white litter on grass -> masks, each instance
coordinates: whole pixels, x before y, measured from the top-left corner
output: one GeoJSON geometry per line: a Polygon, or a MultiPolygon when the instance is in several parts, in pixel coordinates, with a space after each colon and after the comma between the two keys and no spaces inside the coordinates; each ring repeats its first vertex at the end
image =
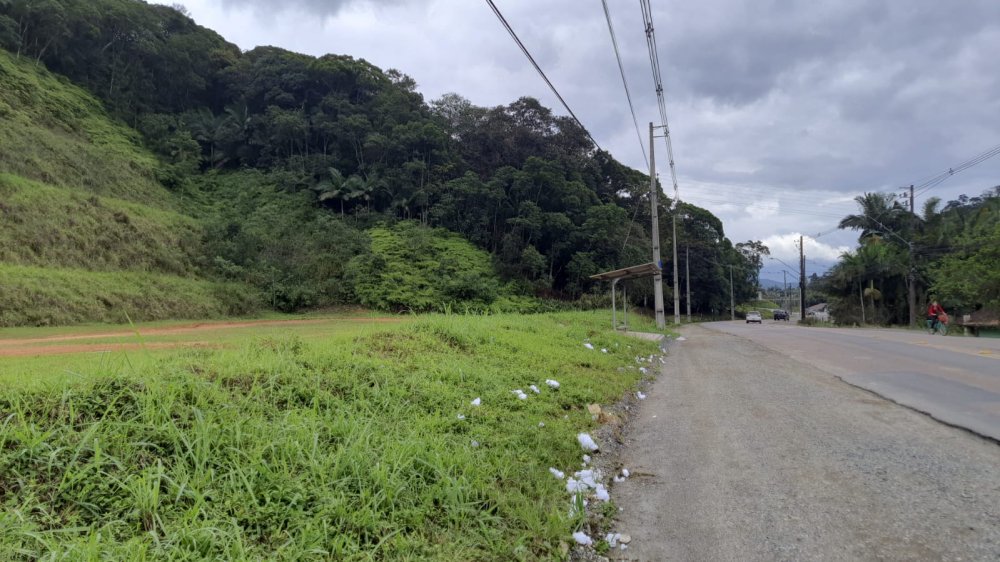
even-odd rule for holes
{"type": "Polygon", "coordinates": [[[529,386],[529,388],[530,390],[537,394],[540,394],[540,389],[535,385],[533,384],[529,386]]]}
{"type": "Polygon", "coordinates": [[[597,451],[599,447],[589,434],[584,433],[580,433],[577,437],[579,443],[584,450],[593,451],[597,451]]]}
{"type": "Polygon", "coordinates": [[[581,531],[573,532],[573,537],[576,542],[581,545],[587,546],[593,544],[593,540],[585,533],[581,531]]]}
{"type": "Polygon", "coordinates": [[[646,395],[640,391],[636,392],[636,397],[640,400],[644,400],[646,399],[646,395]]]}
{"type": "Polygon", "coordinates": [[[605,538],[610,548],[616,548],[618,544],[618,540],[620,539],[620,533],[608,533],[605,538]]]}
{"type": "Polygon", "coordinates": [[[682,336],[683,337],[678,337],[676,341],[686,341],[686,338],[682,336]]]}
{"type": "Polygon", "coordinates": [[[590,489],[583,483],[571,477],[567,479],[566,489],[568,493],[575,494],[583,492],[586,492],[590,489]]]}
{"type": "Polygon", "coordinates": [[[466,416],[460,413],[457,415],[457,419],[460,420],[465,420],[466,418],[466,416]]]}
{"type": "Polygon", "coordinates": [[[603,353],[608,353],[608,350],[606,348],[602,348],[601,351],[603,353]]]}
{"type": "Polygon", "coordinates": [[[565,475],[564,472],[560,471],[556,468],[550,467],[549,470],[557,479],[563,479],[565,475]]]}
{"type": "Polygon", "coordinates": [[[592,350],[594,349],[594,347],[591,343],[587,342],[583,344],[584,346],[585,347],[592,350]]]}
{"type": "Polygon", "coordinates": [[[511,391],[513,393],[517,395],[518,399],[523,400],[525,400],[529,397],[520,389],[516,389],[511,391]]]}
{"type": "Polygon", "coordinates": [[[544,422],[539,422],[538,427],[545,427],[545,426],[544,422]]]}
{"type": "Polygon", "coordinates": [[[641,373],[645,374],[649,371],[644,367],[640,367],[639,370],[641,373]]]}
{"type": "Polygon", "coordinates": [[[560,383],[558,381],[550,379],[546,379],[545,384],[554,389],[558,389],[560,387],[560,383]]]}
{"type": "Polygon", "coordinates": [[[573,473],[578,483],[585,489],[579,491],[584,491],[596,488],[600,477],[600,472],[592,469],[587,469],[573,473]]]}
{"type": "Polygon", "coordinates": [[[608,492],[603,484],[597,484],[595,491],[596,497],[598,500],[606,502],[610,500],[610,496],[608,492]]]}
{"type": "Polygon", "coordinates": [[[582,458],[584,464],[586,464],[590,463],[591,459],[590,455],[588,455],[584,454],[582,458]]]}
{"type": "Polygon", "coordinates": [[[475,447],[479,447],[479,442],[475,440],[474,439],[471,443],[471,446],[475,448],[475,447]]]}
{"type": "Polygon", "coordinates": [[[477,407],[481,405],[481,398],[478,397],[469,403],[472,405],[477,407]]]}

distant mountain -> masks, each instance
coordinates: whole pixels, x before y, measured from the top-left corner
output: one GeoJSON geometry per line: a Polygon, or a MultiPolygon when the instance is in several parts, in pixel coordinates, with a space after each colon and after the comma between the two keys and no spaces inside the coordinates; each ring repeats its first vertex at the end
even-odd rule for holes
{"type": "Polygon", "coordinates": [[[760,287],[764,289],[780,289],[784,287],[783,281],[775,281],[775,280],[760,278],[760,287]]]}

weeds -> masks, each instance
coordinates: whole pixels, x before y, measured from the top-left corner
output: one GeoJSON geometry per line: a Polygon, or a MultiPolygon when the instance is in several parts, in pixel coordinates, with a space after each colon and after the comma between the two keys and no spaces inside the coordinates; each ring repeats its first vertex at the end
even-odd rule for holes
{"type": "Polygon", "coordinates": [[[560,546],[578,522],[562,484],[548,473],[547,466],[574,467],[580,462],[575,432],[593,423],[584,405],[615,401],[637,380],[636,370],[616,370],[656,347],[599,329],[607,322],[604,313],[562,313],[545,315],[480,317],[436,316],[351,337],[318,342],[298,338],[254,340],[237,349],[198,353],[198,370],[184,353],[172,354],[133,374],[107,376],[62,388],[9,391],[0,400],[0,547],[13,560],[59,559],[502,560],[561,558],[560,546]],[[519,401],[509,390],[543,382],[547,377],[561,380],[561,387],[519,401]],[[393,341],[392,354],[369,353],[370,345],[393,341]],[[607,354],[580,345],[587,337],[607,354]],[[468,401],[481,395],[482,407],[472,408],[468,401]]]}

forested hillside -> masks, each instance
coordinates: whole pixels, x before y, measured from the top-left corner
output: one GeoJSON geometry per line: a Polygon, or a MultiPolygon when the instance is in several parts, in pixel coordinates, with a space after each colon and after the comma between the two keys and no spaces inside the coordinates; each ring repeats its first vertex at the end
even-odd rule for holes
{"type": "MultiPolygon", "coordinates": [[[[0,44],[6,50],[0,79],[8,106],[0,106],[5,126],[0,171],[6,173],[4,237],[32,242],[0,256],[3,265],[155,272],[244,289],[229,309],[248,310],[253,302],[283,311],[351,302],[391,310],[439,310],[444,306],[532,308],[545,299],[572,300],[599,289],[587,277],[600,271],[650,261],[648,178],[597,149],[573,120],[555,115],[530,97],[494,108],[477,107],[457,94],[427,103],[408,76],[347,55],[307,56],[268,46],[244,52],[176,9],[132,0],[0,0],[0,44]],[[36,200],[34,208],[10,207],[15,198],[36,200]],[[42,228],[59,230],[62,236],[32,236],[42,228]],[[78,92],[66,79],[88,90],[97,100],[78,92]],[[68,246],[108,249],[73,253],[68,246]]],[[[696,249],[699,259],[690,263],[695,312],[720,312],[729,299],[721,271],[730,263],[746,273],[737,280],[738,297],[754,290],[753,263],[726,239],[720,221],[702,208],[679,205],[678,239],[696,249]]],[[[662,246],[669,247],[671,202],[660,194],[662,246]]],[[[645,283],[629,291],[639,304],[650,295],[645,283]]],[[[2,317],[5,324],[43,321],[16,315],[2,317]]],[[[81,315],[52,322],[105,318],[81,315]]]]}

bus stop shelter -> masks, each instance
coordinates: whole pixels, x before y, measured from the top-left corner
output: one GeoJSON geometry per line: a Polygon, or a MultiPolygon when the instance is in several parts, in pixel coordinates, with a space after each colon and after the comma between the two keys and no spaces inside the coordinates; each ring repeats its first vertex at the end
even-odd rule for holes
{"type": "MultiPolygon", "coordinates": [[[[616,300],[617,284],[622,281],[652,276],[660,272],[660,267],[656,264],[651,262],[643,264],[597,274],[590,276],[590,279],[601,281],[611,281],[611,290],[613,314],[612,323],[613,329],[617,330],[619,327],[617,321],[617,305],[616,300]]],[[[627,293],[624,285],[622,286],[623,296],[623,305],[624,329],[628,331],[627,316],[627,293]]]]}

